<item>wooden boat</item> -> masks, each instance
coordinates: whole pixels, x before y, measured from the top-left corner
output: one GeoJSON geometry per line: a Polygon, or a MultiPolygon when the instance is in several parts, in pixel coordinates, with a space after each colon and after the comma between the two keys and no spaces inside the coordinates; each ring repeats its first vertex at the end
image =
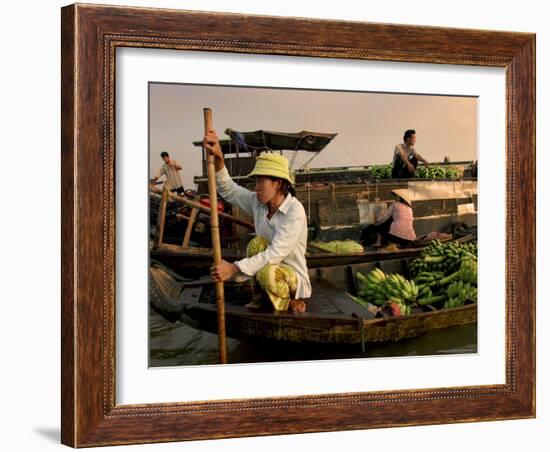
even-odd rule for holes
{"type": "MultiPolygon", "coordinates": [[[[225,311],[227,336],[244,340],[277,342],[309,345],[363,345],[372,342],[395,341],[420,335],[428,331],[477,322],[477,305],[473,304],[454,309],[414,308],[412,313],[406,316],[392,317],[385,314],[381,317],[378,308],[367,309],[354,302],[347,293],[356,293],[354,274],[358,271],[367,272],[375,266],[381,267],[384,271],[408,274],[407,259],[395,259],[384,261],[311,269],[310,274],[313,290],[312,297],[308,301],[308,312],[298,314],[274,312],[267,307],[262,311],[249,310],[243,306],[250,301],[250,284],[226,284],[225,294],[226,304],[225,311]]],[[[213,285],[208,279],[193,281],[184,279],[160,263],[154,261],[150,268],[150,298],[153,308],[172,321],[179,320],[201,330],[217,333],[217,317],[213,285]]]]}
{"type": "MultiPolygon", "coordinates": [[[[337,134],[312,132],[289,133],[260,130],[249,132],[226,129],[227,138],[220,143],[225,160],[225,165],[234,181],[240,185],[253,190],[255,181],[247,176],[254,166],[256,158],[261,152],[268,151],[286,153],[295,177],[296,198],[303,204],[311,229],[309,239],[325,241],[353,239],[357,236],[360,225],[376,222],[393,199],[392,189],[408,189],[413,200],[414,229],[419,236],[433,231],[448,232],[454,223],[461,222],[472,226],[477,224],[477,177],[472,177],[472,161],[434,162],[430,164],[456,170],[460,179],[426,179],[418,177],[407,179],[377,179],[372,172],[374,166],[314,168],[311,163],[322,152],[330,152],[330,144],[337,134]],[[293,167],[297,154],[308,157],[307,163],[298,167],[293,167]]],[[[193,178],[199,193],[208,193],[206,155],[203,150],[202,163],[202,174],[193,178]]],[[[238,217],[244,213],[234,206],[232,214],[238,217]]],[[[192,143],[198,147],[202,147],[202,139],[192,143]]],[[[230,235],[239,235],[234,229],[230,235]]]]}
{"type": "MultiPolygon", "coordinates": [[[[404,258],[412,258],[418,256],[432,241],[420,241],[411,248],[403,248],[392,251],[387,251],[382,249],[365,251],[361,253],[332,253],[319,250],[312,246],[308,246],[306,257],[308,268],[315,268],[340,265],[346,265],[404,258]]],[[[150,258],[160,262],[179,273],[186,274],[190,269],[203,270],[208,268],[212,263],[212,250],[208,248],[195,247],[183,248],[177,245],[169,244],[163,244],[158,247],[150,247],[150,258]]],[[[231,262],[244,258],[245,254],[244,250],[228,249],[222,249],[222,256],[224,260],[231,262]]],[[[465,243],[474,239],[474,235],[467,235],[455,240],[460,243],[465,243]]],[[[453,239],[440,240],[445,242],[453,239]]]]}

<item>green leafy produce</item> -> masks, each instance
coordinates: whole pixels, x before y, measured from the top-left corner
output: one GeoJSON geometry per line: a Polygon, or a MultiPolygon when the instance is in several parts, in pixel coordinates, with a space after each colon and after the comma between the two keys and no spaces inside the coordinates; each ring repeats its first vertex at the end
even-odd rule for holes
{"type": "Polygon", "coordinates": [[[336,241],[325,242],[317,241],[311,242],[311,245],[330,253],[348,253],[352,254],[357,253],[362,253],[364,250],[363,246],[359,243],[355,241],[351,240],[334,240],[336,241]]]}
{"type": "MultiPolygon", "coordinates": [[[[439,179],[446,178],[455,180],[459,178],[459,171],[455,168],[447,168],[437,165],[431,165],[428,167],[421,165],[417,167],[414,177],[424,179],[439,179]]],[[[392,179],[392,164],[388,164],[386,165],[373,165],[370,169],[370,174],[372,179],[377,180],[392,179]]]]}
{"type": "Polygon", "coordinates": [[[417,167],[415,175],[416,178],[429,179],[438,179],[442,178],[457,179],[459,178],[459,171],[455,168],[445,168],[441,166],[437,165],[430,165],[429,167],[421,166],[417,167]]]}
{"type": "Polygon", "coordinates": [[[373,165],[370,169],[371,176],[372,178],[377,180],[386,179],[391,179],[392,175],[392,164],[389,164],[385,165],[373,165]]]}
{"type": "Polygon", "coordinates": [[[459,172],[457,169],[453,168],[446,168],[445,171],[445,177],[451,179],[458,179],[459,177],[459,172]]]}

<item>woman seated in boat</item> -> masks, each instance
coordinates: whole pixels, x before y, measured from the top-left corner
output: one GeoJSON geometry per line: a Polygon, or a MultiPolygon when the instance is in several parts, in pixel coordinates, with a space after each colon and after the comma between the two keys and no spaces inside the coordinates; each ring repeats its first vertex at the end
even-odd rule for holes
{"type": "Polygon", "coordinates": [[[381,246],[386,247],[393,245],[404,248],[409,248],[417,237],[413,225],[414,218],[413,217],[412,202],[409,193],[407,189],[396,189],[391,191],[395,199],[378,223],[369,225],[362,229],[360,241],[365,245],[372,245],[379,233],[381,240],[381,246]]]}
{"type": "MultiPolygon", "coordinates": [[[[307,308],[303,299],[311,297],[311,285],[306,264],[305,254],[307,243],[307,219],[303,206],[291,193],[292,180],[287,159],[281,155],[263,152],[257,159],[255,167],[249,176],[256,179],[255,191],[250,191],[240,186],[233,181],[225,167],[223,155],[215,130],[208,130],[204,138],[204,148],[214,156],[218,192],[226,201],[241,209],[253,217],[256,236],[248,251],[255,247],[255,253],[247,252],[247,258],[231,263],[224,261],[212,268],[212,276],[215,281],[227,281],[240,272],[255,278],[269,298],[275,310],[282,311],[304,312],[307,308]]],[[[250,308],[261,307],[257,299],[246,306],[250,308]]]]}

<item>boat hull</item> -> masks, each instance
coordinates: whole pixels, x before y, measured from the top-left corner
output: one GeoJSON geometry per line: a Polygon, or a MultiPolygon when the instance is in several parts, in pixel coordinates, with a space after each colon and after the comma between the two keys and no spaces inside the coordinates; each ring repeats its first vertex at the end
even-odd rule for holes
{"type": "MultiPolygon", "coordinates": [[[[380,342],[396,341],[415,337],[433,330],[475,323],[477,319],[477,305],[469,305],[458,308],[412,314],[407,316],[375,319],[356,319],[333,316],[324,316],[301,314],[264,315],[226,309],[226,334],[230,337],[243,340],[258,340],[309,345],[353,345],[380,342]]],[[[184,314],[180,319],[198,328],[215,334],[217,330],[217,316],[215,306],[209,308],[190,306],[184,310],[184,314]]]]}
{"type": "MultiPolygon", "coordinates": [[[[266,309],[257,311],[245,308],[244,304],[250,301],[250,286],[246,284],[226,284],[225,312],[226,336],[241,340],[310,345],[351,345],[395,341],[415,337],[430,331],[477,322],[477,304],[472,304],[452,309],[427,310],[415,307],[410,315],[377,317],[373,312],[354,302],[345,292],[353,292],[351,281],[355,272],[368,270],[375,266],[399,271],[406,264],[402,258],[397,260],[332,267],[324,267],[310,271],[313,293],[311,299],[307,300],[308,311],[304,313],[274,312],[266,302],[266,309]]],[[[184,322],[195,328],[216,334],[218,329],[214,286],[206,281],[182,280],[177,274],[157,262],[151,266],[150,281],[150,296],[152,306],[167,318],[184,322]]]]}

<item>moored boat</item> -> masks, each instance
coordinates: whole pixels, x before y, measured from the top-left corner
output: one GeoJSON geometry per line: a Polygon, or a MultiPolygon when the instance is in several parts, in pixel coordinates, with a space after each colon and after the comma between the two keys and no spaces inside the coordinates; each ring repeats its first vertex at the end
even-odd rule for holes
{"type": "MultiPolygon", "coordinates": [[[[432,242],[419,240],[410,248],[402,248],[389,251],[382,249],[372,249],[357,253],[333,253],[319,250],[310,245],[306,253],[307,268],[315,268],[340,265],[347,265],[403,258],[412,258],[417,256],[432,242]]],[[[158,247],[150,247],[150,259],[160,262],[179,273],[186,274],[191,268],[199,271],[210,267],[212,263],[212,252],[211,248],[195,247],[182,248],[182,246],[170,244],[163,244],[158,247]]],[[[229,262],[245,258],[245,251],[241,249],[231,249],[223,248],[222,253],[222,258],[229,262]]],[[[473,235],[468,234],[455,240],[461,244],[475,239],[473,235]]],[[[452,238],[440,240],[444,242],[452,240],[452,238]]]]}
{"type": "MultiPolygon", "coordinates": [[[[309,240],[320,240],[324,241],[354,239],[358,236],[358,229],[363,225],[376,222],[393,200],[392,189],[408,189],[411,195],[414,218],[414,226],[417,236],[433,232],[449,232],[453,224],[460,222],[472,226],[477,224],[477,176],[471,171],[472,161],[434,162],[430,164],[453,172],[453,177],[431,179],[419,176],[411,179],[381,179],[375,173],[378,165],[351,167],[310,168],[312,161],[330,144],[337,134],[312,132],[287,133],[262,130],[247,132],[228,129],[224,132],[229,138],[220,141],[226,167],[235,182],[249,189],[254,189],[254,180],[248,177],[258,155],[263,152],[287,152],[296,182],[296,197],[303,204],[308,218],[309,240]],[[297,154],[308,155],[307,163],[298,167],[293,167],[297,154]]],[[[202,174],[194,178],[199,193],[207,193],[206,156],[203,151],[202,174]]],[[[243,229],[234,224],[227,226],[226,237],[239,237],[243,229]]],[[[245,213],[233,206],[226,206],[233,216],[250,220],[245,213]]],[[[194,234],[195,241],[206,247],[207,235],[194,234]]],[[[202,139],[192,143],[196,146],[202,146],[202,139]]]]}

